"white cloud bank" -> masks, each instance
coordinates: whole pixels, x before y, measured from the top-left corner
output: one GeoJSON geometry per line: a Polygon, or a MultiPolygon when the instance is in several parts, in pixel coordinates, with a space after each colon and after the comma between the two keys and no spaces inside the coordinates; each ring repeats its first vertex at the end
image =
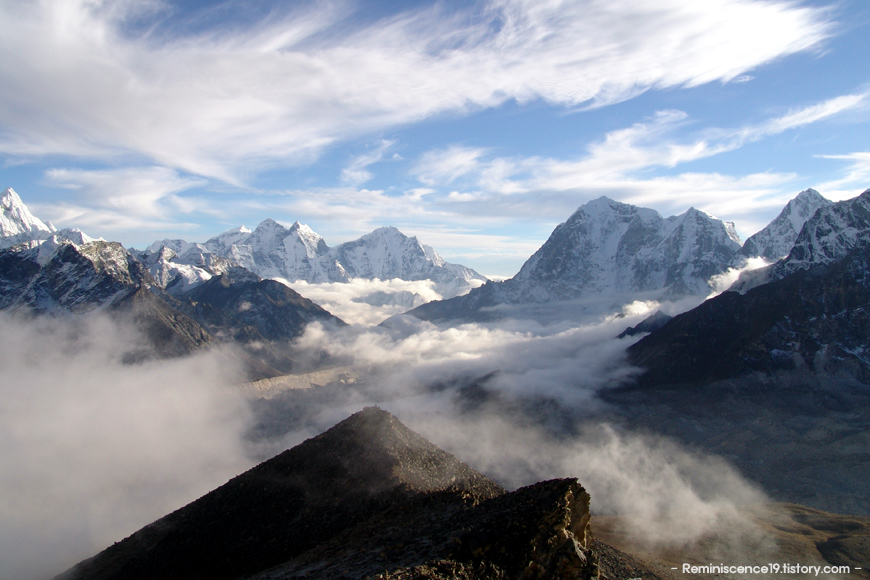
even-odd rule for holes
{"type": "Polygon", "coordinates": [[[243,453],[242,435],[249,417],[246,404],[230,383],[237,374],[230,359],[218,351],[181,360],[148,362],[135,365],[122,365],[123,352],[138,343],[135,336],[104,319],[96,317],[75,322],[50,319],[23,320],[0,312],[0,490],[0,579],[17,580],[49,577],[227,481],[253,464],[243,453]]]}
{"type": "Polygon", "coordinates": [[[100,317],[74,323],[43,319],[25,321],[0,314],[4,331],[0,339],[0,544],[0,579],[38,577],[57,572],[221,484],[253,463],[245,452],[272,454],[326,429],[367,404],[378,403],[437,444],[511,488],[558,475],[577,477],[592,494],[595,513],[638,514],[637,538],[659,547],[685,547],[714,530],[731,529],[743,555],[759,542],[755,530],[736,508],[765,498],[722,461],[692,453],[671,442],[596,425],[576,433],[560,431],[560,418],[606,409],[594,396],[599,389],[628,380],[635,371],[623,363],[625,342],[612,337],[663,305],[638,301],[618,315],[591,317],[582,323],[562,317],[552,325],[516,320],[448,328],[411,320],[388,329],[347,328],[330,330],[313,323],[295,345],[295,356],[321,359],[324,351],[366,379],[332,391],[287,393],[259,403],[268,424],[284,422],[284,431],[275,438],[249,441],[252,416],[241,396],[225,387],[238,376],[230,360],[217,351],[180,360],[121,365],[122,354],[137,339],[100,317]],[[488,397],[478,401],[464,389],[469,379],[498,370],[483,386],[488,397]]]}
{"type": "Polygon", "coordinates": [[[299,354],[326,351],[364,376],[364,382],[344,386],[334,399],[285,399],[297,415],[305,417],[284,435],[283,445],[291,445],[326,428],[367,404],[377,404],[399,416],[408,426],[510,489],[552,477],[577,477],[592,495],[592,510],[598,514],[631,514],[634,539],[655,548],[680,549],[692,553],[699,539],[728,529],[728,539],[714,548],[715,556],[761,557],[767,547],[758,529],[738,508],[767,500],[762,492],[747,482],[725,461],[688,450],[668,439],[631,432],[593,419],[576,432],[566,424],[583,417],[592,417],[609,409],[596,395],[601,389],[624,383],[637,372],[624,363],[624,347],[632,341],[613,338],[664,304],[638,302],[627,307],[621,315],[592,318],[585,323],[567,322],[545,325],[515,320],[492,324],[467,324],[447,328],[412,320],[387,329],[345,329],[333,331],[312,324],[298,342],[299,354]],[[476,386],[469,387],[476,378],[498,371],[476,386]]]}

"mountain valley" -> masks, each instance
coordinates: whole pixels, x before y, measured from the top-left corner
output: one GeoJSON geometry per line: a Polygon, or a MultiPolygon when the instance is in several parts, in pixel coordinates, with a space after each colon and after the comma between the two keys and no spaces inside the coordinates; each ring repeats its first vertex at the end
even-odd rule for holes
{"type": "Polygon", "coordinates": [[[103,315],[143,337],[123,358],[133,371],[145,361],[182,359],[222,347],[244,371],[242,391],[249,414],[240,443],[249,461],[259,465],[66,572],[58,578],[498,578],[676,578],[670,564],[720,558],[787,558],[817,564],[861,566],[868,554],[870,498],[864,483],[870,476],[870,320],[870,189],[847,201],[829,202],[813,189],[799,193],[772,223],[741,244],[732,225],[694,209],[664,219],[655,211],[601,198],[586,203],[560,225],[512,279],[491,282],[471,269],[445,262],[432,248],[389,227],[332,248],[307,226],[266,220],[252,231],[240,227],[201,243],[165,239],[139,251],[46,223],[32,216],[12,189],[3,195],[0,297],[2,316],[67,320],[103,315]],[[420,304],[422,294],[376,291],[353,300],[408,309],[376,326],[346,323],[290,287],[288,283],[352,285],[361,280],[423,283],[445,298],[420,304]],[[613,489],[645,487],[654,465],[674,478],[648,492],[681,491],[644,512],[613,489]],[[662,545],[645,543],[626,530],[649,524],[690,535],[662,545]],[[691,534],[665,514],[701,508],[715,514],[691,534]],[[411,432],[388,412],[362,406],[374,404],[387,408],[423,435],[411,432]],[[737,279],[724,293],[716,280],[737,279]],[[584,459],[567,462],[565,448],[584,459]]]}

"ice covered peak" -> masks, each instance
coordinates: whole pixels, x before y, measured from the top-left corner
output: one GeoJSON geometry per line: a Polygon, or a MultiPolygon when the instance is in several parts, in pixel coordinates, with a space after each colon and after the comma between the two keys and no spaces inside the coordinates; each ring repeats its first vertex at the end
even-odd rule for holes
{"type": "Polygon", "coordinates": [[[829,205],[832,203],[815,190],[810,188],[799,193],[794,199],[790,200],[783,210],[781,214],[788,217],[794,231],[799,232],[805,222],[821,207],[829,205]]]}
{"type": "Polygon", "coordinates": [[[726,221],[728,222],[724,222],[726,232],[729,238],[736,243],[742,245],[743,242],[740,237],[737,231],[735,222],[731,221],[726,221]]]}
{"type": "MultiPolygon", "coordinates": [[[[273,229],[285,230],[284,226],[278,222],[271,218],[267,218],[260,223],[255,230],[275,230],[273,229]]],[[[244,226],[241,227],[244,228],[244,226]]]]}
{"type": "Polygon", "coordinates": [[[217,236],[218,238],[222,237],[226,237],[243,235],[252,233],[253,231],[243,225],[236,228],[233,228],[222,233],[217,236]]]}
{"type": "Polygon", "coordinates": [[[580,206],[577,211],[568,220],[582,215],[589,216],[596,216],[606,212],[606,213],[610,213],[618,209],[618,206],[622,204],[605,196],[603,196],[590,201],[585,204],[580,206]]]}
{"type": "Polygon", "coordinates": [[[645,223],[656,222],[662,219],[659,213],[652,209],[639,207],[614,200],[605,196],[592,200],[581,206],[568,218],[567,223],[590,221],[598,223],[602,223],[612,220],[622,221],[636,219],[645,223]]]}
{"type": "Polygon", "coordinates": [[[708,281],[711,276],[721,273],[740,246],[733,239],[724,223],[693,207],[680,215],[663,218],[654,210],[614,201],[602,196],[582,206],[564,223],[558,226],[547,241],[524,265],[513,279],[502,286],[508,300],[514,303],[566,300],[588,295],[618,292],[656,292],[674,295],[705,295],[709,290],[708,281]]]}
{"type": "Polygon", "coordinates": [[[397,228],[393,226],[383,226],[376,229],[372,232],[363,237],[369,236],[373,237],[378,236],[396,236],[407,237],[397,228]]]}
{"type": "Polygon", "coordinates": [[[295,221],[288,230],[290,233],[294,233],[301,238],[312,240],[320,240],[323,238],[311,228],[308,225],[300,223],[299,221],[295,221]]]}
{"type": "Polygon", "coordinates": [[[57,230],[50,224],[46,224],[32,214],[15,191],[11,188],[6,188],[0,198],[0,207],[2,207],[2,215],[0,215],[0,236],[15,239],[14,243],[46,238],[57,230]]]}
{"type": "Polygon", "coordinates": [[[251,230],[244,226],[240,226],[221,233],[207,241],[204,245],[211,251],[220,254],[225,250],[235,245],[241,244],[245,243],[252,234],[251,230]]]}
{"type": "Polygon", "coordinates": [[[797,271],[821,264],[830,264],[841,260],[856,247],[863,247],[870,242],[870,190],[866,190],[860,195],[854,198],[838,202],[829,202],[816,210],[803,225],[788,255],[773,266],[772,279],[778,279],[797,271]]]}
{"type": "Polygon", "coordinates": [[[77,228],[65,228],[56,232],[53,237],[63,241],[68,241],[78,246],[89,244],[98,241],[103,242],[107,241],[102,238],[93,238],[77,228]]]}
{"type": "Polygon", "coordinates": [[[739,254],[744,257],[762,257],[771,261],[778,260],[788,255],[805,223],[821,208],[829,207],[834,203],[825,198],[815,190],[808,189],[801,192],[786,204],[777,217],[764,228],[746,240],[739,254]]]}

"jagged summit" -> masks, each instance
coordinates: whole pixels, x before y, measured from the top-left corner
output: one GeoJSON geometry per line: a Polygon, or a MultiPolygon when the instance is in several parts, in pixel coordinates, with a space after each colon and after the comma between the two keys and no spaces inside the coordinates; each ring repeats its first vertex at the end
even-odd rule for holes
{"type": "Polygon", "coordinates": [[[2,214],[0,214],[0,247],[7,247],[22,242],[34,240],[42,240],[48,238],[58,230],[50,223],[46,224],[38,218],[32,215],[27,207],[15,191],[11,188],[6,188],[0,196],[0,207],[2,207],[2,214]]]}
{"type": "Polygon", "coordinates": [[[522,267],[515,277],[500,283],[490,283],[456,299],[426,304],[408,313],[429,320],[473,317],[483,308],[501,304],[523,304],[548,303],[587,297],[613,296],[616,302],[619,296],[642,293],[655,298],[686,296],[705,296],[710,293],[709,278],[726,271],[740,245],[732,226],[693,208],[680,215],[663,218],[655,211],[601,197],[582,205],[563,223],[556,227],[548,239],[522,267]]]}
{"type": "MultiPolygon", "coordinates": [[[[765,269],[764,275],[744,282],[757,282],[742,293],[726,292],[677,317],[629,348],[630,362],[649,369],[642,379],[646,384],[693,383],[732,378],[755,372],[799,371],[870,382],[870,366],[865,353],[870,352],[867,305],[870,299],[870,188],[855,198],[835,203],[823,203],[804,224],[788,256],[765,269]]],[[[817,202],[816,192],[805,192],[804,201],[817,202]]]]}
{"type": "Polygon", "coordinates": [[[798,194],[795,198],[789,201],[777,217],[763,229],[747,239],[739,253],[743,257],[762,257],[771,261],[776,261],[787,256],[795,242],[803,226],[815,213],[818,209],[831,206],[833,202],[825,198],[814,189],[806,189],[798,194]]]}
{"type": "Polygon", "coordinates": [[[583,205],[565,222],[556,228],[548,240],[524,265],[513,280],[526,282],[528,287],[512,291],[520,300],[543,301],[573,298],[586,293],[663,290],[671,294],[705,294],[708,290],[707,281],[711,276],[721,272],[739,246],[732,238],[723,222],[693,208],[678,216],[663,218],[654,210],[621,203],[603,197],[583,205]]]}
{"type": "Polygon", "coordinates": [[[801,229],[787,257],[775,264],[772,273],[772,279],[779,279],[791,273],[817,265],[834,263],[842,259],[855,247],[870,240],[870,188],[857,197],[827,205],[816,211],[806,222],[801,229]]]}
{"type": "MultiPolygon", "coordinates": [[[[348,282],[353,278],[377,279],[432,280],[437,291],[443,295],[454,296],[466,292],[472,287],[486,281],[486,278],[466,267],[446,262],[434,249],[419,242],[416,237],[407,237],[395,227],[381,227],[358,239],[330,248],[322,237],[308,226],[297,221],[287,228],[272,218],[262,221],[253,231],[243,227],[229,230],[201,244],[183,243],[188,246],[197,245],[205,251],[236,263],[264,278],[276,278],[313,283],[348,282]]],[[[147,251],[156,254],[165,242],[153,243],[147,251]]],[[[179,240],[173,242],[172,249],[181,245],[179,240]]]]}

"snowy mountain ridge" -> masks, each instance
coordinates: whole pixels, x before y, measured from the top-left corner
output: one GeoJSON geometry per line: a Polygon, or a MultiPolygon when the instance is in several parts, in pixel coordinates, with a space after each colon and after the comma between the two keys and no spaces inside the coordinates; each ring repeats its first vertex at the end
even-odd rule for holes
{"type": "Polygon", "coordinates": [[[50,223],[46,224],[41,220],[33,216],[16,192],[11,188],[7,188],[0,196],[0,207],[2,207],[2,214],[0,214],[0,247],[9,247],[18,243],[46,239],[58,230],[50,223]]]}
{"type": "Polygon", "coordinates": [[[670,295],[707,293],[709,277],[722,272],[740,245],[733,226],[693,208],[678,216],[662,218],[656,211],[619,202],[603,197],[584,204],[565,222],[557,227],[547,241],[523,266],[513,280],[516,287],[512,292],[516,298],[534,301],[575,298],[582,294],[621,291],[637,292],[663,290],[670,295]]]}
{"type": "Polygon", "coordinates": [[[780,279],[799,270],[805,270],[817,265],[831,264],[840,261],[857,246],[870,242],[870,188],[860,195],[852,199],[836,202],[819,209],[803,225],[788,255],[772,267],[772,279],[780,279]]]}
{"type": "Polygon", "coordinates": [[[710,278],[727,270],[740,245],[734,226],[693,208],[677,216],[664,218],[655,211],[601,197],[582,205],[564,222],[556,227],[548,239],[513,278],[497,283],[491,282],[463,297],[423,305],[408,313],[425,319],[476,318],[481,310],[501,304],[541,304],[592,297],[611,297],[615,302],[630,297],[629,302],[640,295],[657,299],[687,296],[708,296],[710,278]]]}
{"type": "Polygon", "coordinates": [[[776,261],[787,256],[805,223],[822,207],[828,207],[835,203],[823,197],[817,190],[808,189],[801,192],[793,199],[789,201],[777,217],[763,229],[747,239],[740,252],[741,257],[761,257],[771,261],[776,261]]]}
{"type": "Polygon", "coordinates": [[[330,248],[323,238],[306,225],[296,222],[287,228],[274,220],[268,219],[259,224],[253,231],[243,226],[220,234],[202,244],[194,244],[180,240],[166,240],[154,243],[145,251],[157,255],[165,246],[181,256],[187,255],[195,247],[202,256],[209,253],[233,262],[265,278],[280,278],[290,282],[301,281],[312,283],[349,282],[352,278],[378,279],[432,280],[439,294],[450,297],[462,294],[487,279],[467,267],[446,262],[432,247],[420,243],[416,237],[408,237],[394,227],[382,227],[355,240],[330,248]]]}

